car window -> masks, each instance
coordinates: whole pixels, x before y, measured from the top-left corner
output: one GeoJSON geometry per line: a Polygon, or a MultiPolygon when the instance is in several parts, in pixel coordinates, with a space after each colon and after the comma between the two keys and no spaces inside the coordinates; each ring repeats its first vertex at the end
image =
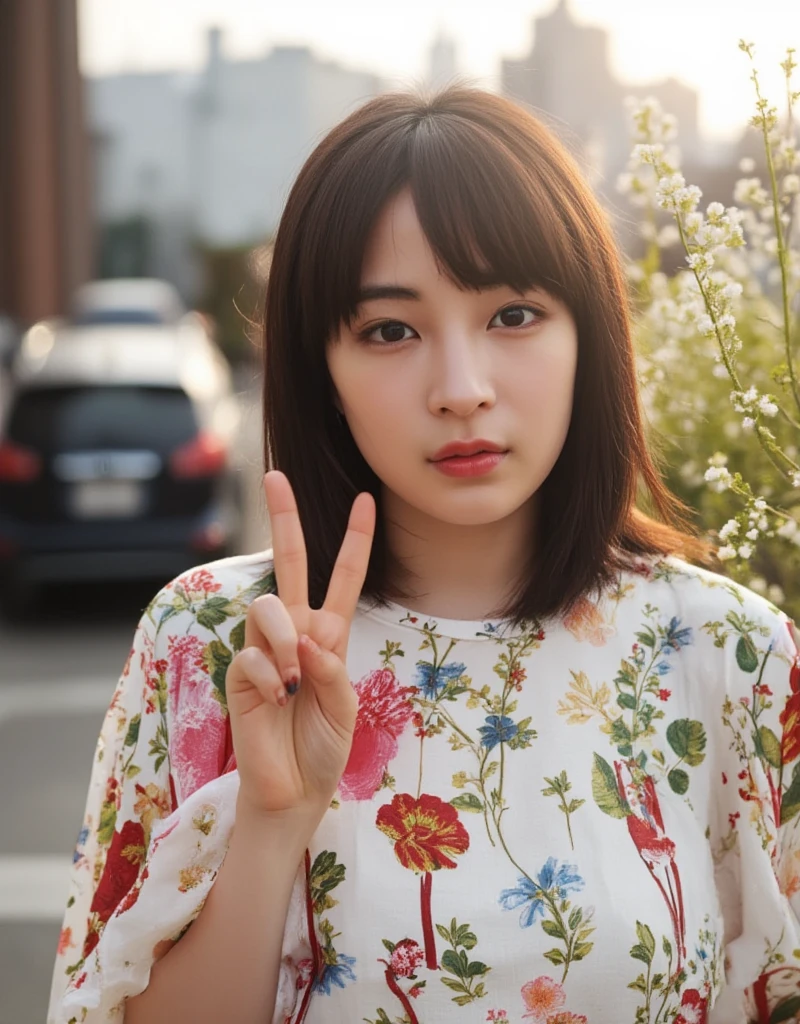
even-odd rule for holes
{"type": "Polygon", "coordinates": [[[116,386],[112,387],[74,387],[30,390],[19,395],[10,416],[7,433],[10,439],[39,451],[53,452],[115,448],[169,451],[194,437],[197,432],[197,420],[190,400],[183,390],[167,388],[116,386]]]}
{"type": "Polygon", "coordinates": [[[167,323],[165,317],[155,309],[133,309],[99,308],[84,310],[74,315],[71,321],[74,326],[112,325],[161,325],[167,323]]]}

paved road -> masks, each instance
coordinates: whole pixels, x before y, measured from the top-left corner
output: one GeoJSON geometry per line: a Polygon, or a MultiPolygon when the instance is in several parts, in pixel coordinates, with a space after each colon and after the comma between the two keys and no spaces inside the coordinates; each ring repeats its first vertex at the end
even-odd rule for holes
{"type": "MultiPolygon", "coordinates": [[[[43,1024],[72,851],[79,828],[95,744],[104,713],[128,653],[136,621],[159,585],[155,583],[141,585],[60,587],[50,590],[34,621],[21,627],[0,620],[0,957],[0,1024],[43,1024]]],[[[242,393],[242,445],[247,465],[244,479],[248,511],[243,551],[255,551],[269,546],[269,533],[261,488],[260,412],[257,394],[242,393]]]]}

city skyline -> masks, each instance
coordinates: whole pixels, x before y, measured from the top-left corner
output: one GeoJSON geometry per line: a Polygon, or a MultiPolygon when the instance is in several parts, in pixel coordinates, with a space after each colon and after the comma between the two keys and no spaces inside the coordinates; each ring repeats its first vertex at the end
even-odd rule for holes
{"type": "MultiPolygon", "coordinates": [[[[231,60],[259,57],[277,45],[308,45],[322,58],[332,59],[354,69],[376,73],[394,86],[413,85],[425,80],[429,49],[435,37],[442,31],[455,42],[459,73],[486,88],[500,89],[501,60],[525,57],[531,46],[533,20],[555,8],[556,0],[502,0],[500,7],[464,0],[408,0],[402,5],[379,5],[362,0],[339,0],[336,6],[301,0],[292,5],[255,5],[249,0],[150,0],[80,0],[81,63],[88,76],[139,70],[199,70],[203,63],[207,27],[217,25],[224,31],[226,52],[231,60]]],[[[751,113],[753,97],[749,63],[736,44],[741,36],[756,43],[759,73],[764,91],[780,108],[784,100],[783,76],[778,65],[788,45],[800,46],[800,16],[793,27],[781,0],[762,0],[757,7],[747,0],[672,0],[666,17],[664,5],[631,0],[569,0],[569,9],[575,21],[604,28],[610,32],[610,54],[614,72],[631,86],[672,76],[699,91],[701,130],[710,140],[729,141],[737,137],[751,113]]]]}

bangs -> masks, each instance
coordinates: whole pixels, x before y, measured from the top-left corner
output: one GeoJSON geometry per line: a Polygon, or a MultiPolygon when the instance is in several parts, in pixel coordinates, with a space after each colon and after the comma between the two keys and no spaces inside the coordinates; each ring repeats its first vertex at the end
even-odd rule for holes
{"type": "Polygon", "coordinates": [[[531,137],[530,129],[511,137],[452,111],[433,109],[426,113],[385,119],[341,149],[328,164],[326,186],[311,198],[305,224],[312,225],[298,250],[293,289],[298,301],[297,318],[303,323],[300,344],[313,362],[343,322],[350,325],[357,312],[364,256],[372,230],[388,202],[406,187],[410,190],[421,226],[441,272],[463,289],[478,290],[503,284],[522,292],[538,286],[571,306],[585,293],[585,240],[574,203],[563,187],[564,171],[553,166],[553,147],[531,137]]]}
{"type": "Polygon", "coordinates": [[[562,299],[575,292],[569,269],[575,262],[574,251],[560,211],[531,166],[523,164],[521,159],[481,126],[450,114],[422,121],[413,140],[409,184],[420,223],[442,272],[462,287],[475,290],[503,284],[522,292],[536,285],[562,299]]]}

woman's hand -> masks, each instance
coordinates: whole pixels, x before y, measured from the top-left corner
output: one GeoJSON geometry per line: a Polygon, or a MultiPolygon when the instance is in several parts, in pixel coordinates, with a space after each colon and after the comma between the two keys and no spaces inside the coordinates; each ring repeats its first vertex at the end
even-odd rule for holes
{"type": "Polygon", "coordinates": [[[367,571],[375,525],[375,503],[366,492],[356,498],[322,609],[309,608],[306,547],[295,500],[289,481],[282,472],[267,472],[264,483],[272,529],[274,562],[279,596],[267,595],[255,599],[247,612],[244,647],[233,659],[227,671],[226,688],[234,748],[240,776],[239,801],[254,812],[274,813],[301,812],[321,817],[333,796],[349,757],[358,703],[345,666],[349,633],[367,571]]]}

